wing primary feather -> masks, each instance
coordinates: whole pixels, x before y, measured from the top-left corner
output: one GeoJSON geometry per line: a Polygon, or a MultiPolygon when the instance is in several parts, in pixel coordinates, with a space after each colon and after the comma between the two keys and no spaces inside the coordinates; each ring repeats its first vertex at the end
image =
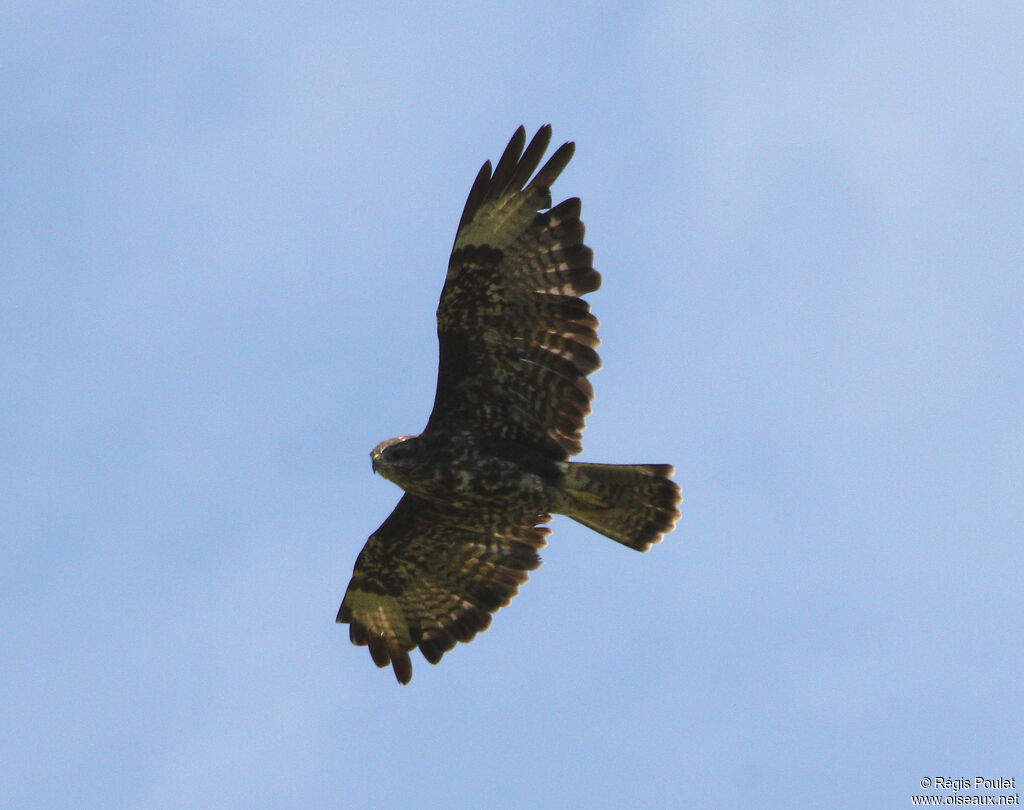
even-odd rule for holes
{"type": "Polygon", "coordinates": [[[530,183],[530,187],[550,188],[568,164],[573,156],[575,148],[574,142],[567,142],[559,147],[530,183]]]}
{"type": "Polygon", "coordinates": [[[508,187],[514,190],[519,190],[523,189],[538,166],[550,142],[552,131],[551,125],[547,124],[540,128],[533,138],[520,159],[515,172],[509,182],[508,187]]]}
{"type": "Polygon", "coordinates": [[[496,200],[506,189],[514,174],[525,144],[526,133],[522,124],[514,133],[496,166],[484,201],[496,200]]]}
{"type": "Polygon", "coordinates": [[[488,159],[482,166],[471,188],[457,229],[456,234],[470,221],[484,200],[491,178],[491,164],[488,159]]]}
{"type": "Polygon", "coordinates": [[[367,634],[367,641],[372,659],[377,667],[384,668],[391,662],[391,651],[387,641],[382,635],[374,634],[367,634]]]}
{"type": "Polygon", "coordinates": [[[411,660],[407,652],[403,650],[398,650],[393,652],[392,657],[392,665],[396,678],[400,684],[408,684],[412,676],[412,669],[411,660]]]}

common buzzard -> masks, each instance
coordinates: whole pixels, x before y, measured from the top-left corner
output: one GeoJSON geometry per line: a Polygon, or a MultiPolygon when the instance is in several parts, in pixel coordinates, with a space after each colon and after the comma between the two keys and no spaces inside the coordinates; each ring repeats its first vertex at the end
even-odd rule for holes
{"type": "Polygon", "coordinates": [[[599,368],[597,322],[580,296],[598,289],[601,280],[584,239],[580,199],[570,198],[553,207],[549,189],[573,156],[574,143],[564,143],[534,175],[551,138],[551,126],[542,126],[525,150],[526,130],[519,126],[494,169],[486,161],[473,183],[458,228],[438,308],[439,368],[434,406],[423,433],[384,441],[371,452],[373,469],[406,491],[392,513],[366,543],[358,558],[336,621],[349,624],[351,642],[367,646],[377,667],[392,666],[399,683],[408,683],[413,673],[409,652],[417,646],[432,665],[459,642],[467,642],[491,624],[491,614],[507,604],[539,563],[551,513],[563,514],[632,549],[645,551],[675,526],[681,496],[668,464],[618,465],[571,462],[567,458],[582,451],[582,433],[593,390],[586,376],[599,368]]]}

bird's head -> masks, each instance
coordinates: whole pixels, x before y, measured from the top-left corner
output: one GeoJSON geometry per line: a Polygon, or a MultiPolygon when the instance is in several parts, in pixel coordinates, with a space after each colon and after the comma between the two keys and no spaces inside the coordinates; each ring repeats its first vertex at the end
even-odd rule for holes
{"type": "Polygon", "coordinates": [[[370,452],[373,471],[390,480],[394,480],[393,474],[399,472],[408,462],[413,460],[415,453],[414,441],[418,436],[400,436],[383,441],[370,452]]]}

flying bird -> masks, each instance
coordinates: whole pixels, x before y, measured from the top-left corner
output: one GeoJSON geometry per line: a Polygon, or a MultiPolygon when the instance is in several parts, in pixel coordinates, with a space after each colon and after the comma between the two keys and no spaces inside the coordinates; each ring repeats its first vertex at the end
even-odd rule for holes
{"type": "Polygon", "coordinates": [[[359,555],[336,621],[348,624],[352,643],[367,646],[377,667],[391,665],[400,684],[411,681],[410,651],[417,647],[431,664],[490,625],[492,613],[508,604],[541,561],[537,552],[545,545],[551,513],[563,514],[632,549],[644,552],[675,527],[681,495],[669,464],[599,464],[568,461],[582,450],[582,433],[594,390],[586,377],[599,368],[597,320],[581,296],[598,289],[602,278],[592,265],[593,253],[585,244],[580,200],[572,197],[552,207],[551,187],[574,155],[574,143],[564,143],[535,174],[552,136],[548,124],[526,146],[526,130],[519,126],[493,170],[488,160],[476,176],[458,226],[437,311],[439,366],[434,406],[422,434],[384,440],[371,453],[373,470],[405,490],[395,510],[371,536],[359,555]]]}

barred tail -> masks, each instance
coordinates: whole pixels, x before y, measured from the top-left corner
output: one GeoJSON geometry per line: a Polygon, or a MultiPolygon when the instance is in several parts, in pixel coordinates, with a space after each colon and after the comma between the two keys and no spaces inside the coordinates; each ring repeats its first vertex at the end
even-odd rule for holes
{"type": "Polygon", "coordinates": [[[567,498],[557,511],[614,540],[636,550],[645,551],[672,530],[679,516],[678,505],[682,499],[679,487],[670,478],[674,471],[672,465],[619,465],[569,462],[559,487],[567,498]]]}

